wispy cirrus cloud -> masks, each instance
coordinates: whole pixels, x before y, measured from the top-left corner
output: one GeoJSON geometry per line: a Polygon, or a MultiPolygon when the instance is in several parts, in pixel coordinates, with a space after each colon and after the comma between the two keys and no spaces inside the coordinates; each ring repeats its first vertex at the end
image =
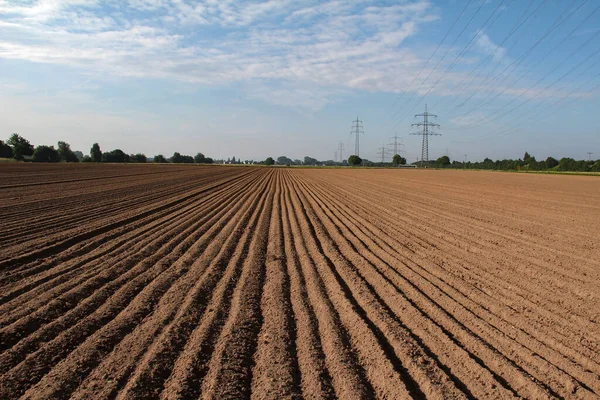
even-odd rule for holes
{"type": "MultiPolygon", "coordinates": [[[[276,0],[258,1],[210,0],[196,1],[170,0],[36,0],[16,2],[0,1],[0,58],[76,67],[88,75],[164,79],[203,85],[224,85],[242,83],[247,97],[313,112],[352,90],[399,93],[411,90],[410,83],[424,66],[424,59],[404,42],[439,18],[438,10],[427,0],[408,0],[402,3],[365,0],[337,0],[325,2],[310,0],[276,0]]],[[[460,68],[454,68],[431,92],[445,97],[469,91],[484,83],[478,73],[462,85],[465,75],[460,68]]],[[[495,45],[485,31],[476,31],[475,52],[462,58],[461,64],[470,68],[482,57],[488,56],[499,62],[506,58],[506,50],[495,45]]],[[[445,69],[443,63],[430,77],[429,82],[435,82],[445,69]]],[[[419,90],[419,95],[426,93],[431,86],[425,83],[419,90]]],[[[511,92],[502,87],[489,87],[490,91],[511,92]]],[[[420,76],[429,76],[429,70],[424,70],[420,76]]]]}
{"type": "Polygon", "coordinates": [[[479,35],[476,43],[479,48],[485,53],[489,54],[497,60],[503,60],[506,54],[506,49],[492,42],[489,36],[484,32],[480,30],[479,35]]]}
{"type": "MultiPolygon", "coordinates": [[[[277,0],[244,2],[207,0],[195,2],[159,0],[102,1],[96,0],[40,0],[19,2],[0,1],[0,58],[74,66],[90,72],[123,76],[170,79],[203,84],[220,84],[255,80],[267,85],[273,81],[279,90],[289,85],[292,95],[305,92],[299,89],[303,83],[312,88],[320,86],[329,88],[323,92],[326,99],[332,92],[351,89],[401,91],[421,60],[412,51],[402,48],[402,43],[417,32],[422,26],[440,17],[428,0],[409,1],[402,4],[343,0],[322,3],[309,0],[277,0]]],[[[321,96],[308,96],[311,100],[321,96]]],[[[321,99],[314,104],[324,104],[321,99]]]]}

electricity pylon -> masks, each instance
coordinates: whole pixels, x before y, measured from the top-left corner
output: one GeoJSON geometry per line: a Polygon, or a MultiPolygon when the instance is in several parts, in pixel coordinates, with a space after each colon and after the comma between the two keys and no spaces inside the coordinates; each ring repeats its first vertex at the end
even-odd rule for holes
{"type": "Polygon", "coordinates": [[[378,153],[377,151],[377,155],[380,155],[382,164],[385,163],[386,160],[385,160],[388,155],[389,148],[388,150],[384,143],[381,148],[380,146],[378,153]]]}
{"type": "Polygon", "coordinates": [[[394,139],[394,141],[388,145],[393,146],[393,155],[400,154],[400,152],[404,152],[404,150],[400,150],[399,147],[404,145],[397,139],[401,139],[396,132],[395,136],[391,137],[390,138],[390,139],[394,139]]]}
{"type": "Polygon", "coordinates": [[[422,135],[423,139],[422,140],[421,166],[423,166],[423,162],[429,162],[428,153],[428,144],[429,136],[442,136],[438,133],[434,133],[429,129],[439,127],[441,125],[429,122],[429,116],[437,118],[437,115],[428,113],[426,103],[425,108],[425,112],[421,114],[416,114],[415,117],[423,117],[423,122],[414,123],[410,126],[422,127],[422,131],[415,132],[409,134],[414,135],[422,135]]]}
{"type": "Polygon", "coordinates": [[[341,162],[343,162],[343,152],[345,149],[344,143],[343,142],[339,142],[338,148],[339,160],[341,162]]]}
{"type": "Polygon", "coordinates": [[[357,118],[353,123],[351,131],[351,135],[355,133],[355,155],[359,157],[359,138],[360,134],[364,134],[363,125],[362,121],[360,121],[357,116],[357,118]]]}

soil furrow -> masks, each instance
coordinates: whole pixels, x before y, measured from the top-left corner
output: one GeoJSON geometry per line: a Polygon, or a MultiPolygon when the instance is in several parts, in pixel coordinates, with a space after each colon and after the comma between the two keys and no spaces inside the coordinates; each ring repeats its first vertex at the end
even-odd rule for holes
{"type": "MultiPolygon", "coordinates": [[[[476,274],[482,278],[477,282],[478,284],[476,289],[481,291],[481,284],[488,284],[494,277],[489,275],[485,278],[479,274],[477,269],[467,268],[463,270],[464,272],[455,273],[454,279],[458,278],[458,283],[462,283],[465,278],[464,271],[468,274],[476,274]]],[[[452,255],[453,252],[448,248],[444,254],[443,259],[438,262],[437,257],[434,261],[441,269],[445,269],[445,265],[452,265],[446,261],[449,257],[450,258],[456,259],[456,257],[452,255]]],[[[526,300],[527,299],[520,298],[520,300],[513,303],[512,304],[518,305],[524,300],[531,304],[534,307],[539,307],[539,305],[544,303],[538,302],[538,304],[532,303],[526,300]]],[[[392,230],[392,227],[389,232],[390,235],[401,236],[406,235],[402,231],[392,230]]],[[[384,218],[384,214],[380,214],[380,218],[379,218],[368,210],[365,210],[365,215],[369,214],[369,218],[373,218],[377,219],[384,218]]],[[[419,233],[417,233],[417,229],[415,226],[415,230],[411,232],[413,236],[411,238],[415,236],[419,237],[419,233]]],[[[515,295],[511,292],[506,290],[505,296],[509,297],[515,295]]],[[[486,296],[490,297],[490,292],[492,289],[489,291],[480,292],[486,296]]],[[[554,317],[554,314],[545,313],[543,317],[554,317]]],[[[565,326],[565,329],[570,329],[572,322],[568,322],[568,326],[565,326]]],[[[388,226],[388,224],[381,224],[378,226],[384,228],[388,226]]],[[[454,265],[461,265],[462,263],[457,259],[457,261],[454,265]]],[[[393,226],[394,222],[390,220],[389,222],[389,226],[393,226]]],[[[497,281],[502,285],[507,285],[502,281],[497,281]]],[[[409,258],[414,256],[414,251],[409,257],[409,258]]],[[[499,289],[493,289],[493,293],[499,289]]],[[[477,262],[474,258],[472,262],[477,262]]],[[[511,309],[515,309],[509,305],[508,305],[511,309]]],[[[439,243],[434,246],[438,247],[439,243]]],[[[385,206],[380,206],[384,209],[385,206]]],[[[358,204],[359,202],[353,203],[358,204]]],[[[429,259],[431,257],[426,257],[429,259]]]]}
{"type": "Polygon", "coordinates": [[[220,267],[231,257],[234,247],[243,231],[240,227],[247,224],[264,184],[258,184],[255,191],[245,194],[246,200],[242,201],[223,218],[224,225],[212,225],[219,233],[210,240],[202,254],[194,260],[189,272],[180,278],[160,301],[152,316],[145,319],[143,324],[118,345],[90,375],[73,396],[84,398],[93,392],[96,398],[110,398],[123,388],[133,373],[135,377],[129,382],[144,389],[145,393],[136,392],[136,397],[149,398],[157,395],[165,379],[169,376],[175,357],[179,354],[195,324],[194,319],[204,312],[207,299],[226,272],[220,267]],[[111,385],[99,385],[108,375],[111,385]],[[127,350],[127,357],[121,356],[127,350]]]}
{"type": "MultiPolygon", "coordinates": [[[[366,257],[365,261],[370,262],[360,269],[363,271],[369,271],[376,270],[376,265],[383,263],[383,260],[377,258],[373,252],[376,250],[374,245],[366,244],[359,240],[355,240],[355,246],[363,246],[362,251],[355,247],[353,245],[351,250],[361,254],[366,257]]],[[[502,349],[506,345],[510,346],[514,343],[510,341],[504,341],[504,344],[496,342],[491,344],[489,342],[489,336],[487,336],[488,340],[486,346],[491,348],[492,344],[496,346],[496,348],[502,349]]],[[[565,385],[569,387],[568,390],[569,394],[573,388],[573,384],[572,379],[567,378],[565,385]]],[[[559,390],[560,391],[563,387],[551,389],[545,385],[542,385],[551,393],[555,394],[554,390],[559,390]]],[[[528,383],[529,380],[527,375],[520,378],[518,381],[528,383]]],[[[380,287],[377,292],[385,293],[385,287],[380,287]]],[[[347,230],[356,233],[358,229],[357,227],[353,227],[354,229],[347,230]]],[[[314,193],[313,188],[305,190],[308,193],[314,193]]],[[[553,367],[553,365],[546,365],[542,367],[546,370],[549,367],[553,367]]],[[[515,350],[510,350],[507,354],[514,354],[515,350]]],[[[350,235],[350,241],[355,237],[350,235]]],[[[393,298],[393,289],[392,291],[392,295],[388,296],[393,298]]],[[[517,365],[511,360],[512,365],[517,365]]],[[[505,369],[505,373],[510,373],[510,372],[505,369]]],[[[334,227],[331,229],[338,229],[338,227],[334,227]]],[[[582,386],[586,386],[581,384],[581,382],[577,382],[582,386]]],[[[536,382],[541,382],[538,378],[536,382]]],[[[325,205],[322,207],[326,208],[328,206],[325,205]]],[[[341,225],[344,223],[340,222],[338,223],[341,225]]],[[[492,339],[497,336],[491,336],[492,339]]],[[[535,358],[534,363],[538,360],[535,358]]],[[[531,363],[529,368],[532,368],[531,363]]],[[[377,276],[373,278],[378,278],[377,276]]],[[[536,393],[534,388],[534,393],[536,393]]]]}
{"type": "Polygon", "coordinates": [[[0,342],[0,398],[107,399],[262,398],[367,399],[453,398],[486,399],[537,398],[600,399],[600,386],[600,186],[593,177],[412,169],[241,167],[236,166],[0,163],[0,342]]]}
{"type": "Polygon", "coordinates": [[[294,243],[294,233],[292,229],[292,216],[293,210],[289,201],[289,176],[284,176],[282,208],[282,219],[284,234],[285,257],[290,285],[290,300],[295,318],[295,325],[297,330],[294,334],[298,366],[300,370],[301,392],[304,397],[328,399],[334,398],[335,394],[333,388],[332,379],[327,367],[321,339],[318,328],[318,319],[308,297],[307,286],[301,271],[301,267],[299,259],[300,255],[296,250],[294,243]]]}
{"type": "Polygon", "coordinates": [[[268,244],[266,254],[266,265],[265,280],[261,305],[261,311],[263,323],[258,338],[258,342],[252,374],[253,379],[251,393],[252,397],[257,399],[272,398],[300,398],[300,384],[301,378],[298,364],[295,344],[296,340],[296,326],[290,300],[290,283],[287,274],[283,230],[283,171],[278,171],[271,218],[271,224],[268,235],[268,244]]]}
{"type": "Polygon", "coordinates": [[[269,236],[269,230],[271,223],[271,210],[274,201],[273,196],[274,187],[273,176],[271,173],[271,183],[265,206],[255,226],[255,233],[251,240],[238,285],[233,295],[230,313],[215,345],[206,375],[203,379],[201,393],[201,398],[246,398],[250,397],[252,377],[253,359],[257,345],[258,335],[263,322],[260,310],[260,302],[264,287],[266,252],[269,236]]]}

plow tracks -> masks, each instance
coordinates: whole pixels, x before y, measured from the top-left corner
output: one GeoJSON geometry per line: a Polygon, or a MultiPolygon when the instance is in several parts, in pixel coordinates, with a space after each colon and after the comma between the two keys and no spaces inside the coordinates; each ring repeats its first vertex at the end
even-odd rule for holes
{"type": "Polygon", "coordinates": [[[440,399],[519,398],[600,398],[600,235],[594,228],[600,221],[600,189],[593,178],[426,171],[311,170],[209,167],[41,166],[10,165],[0,175],[7,178],[0,188],[0,217],[5,228],[0,235],[0,398],[108,399],[259,398],[435,398],[440,399]]]}

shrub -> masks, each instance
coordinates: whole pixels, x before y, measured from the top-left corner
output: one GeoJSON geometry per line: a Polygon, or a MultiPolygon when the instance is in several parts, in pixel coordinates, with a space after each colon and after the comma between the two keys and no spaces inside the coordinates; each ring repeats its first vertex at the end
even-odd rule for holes
{"type": "Polygon", "coordinates": [[[121,150],[120,149],[116,149],[110,152],[106,152],[102,154],[102,162],[121,163],[129,162],[129,155],[125,153],[121,150]]]}
{"type": "Polygon", "coordinates": [[[94,143],[91,149],[90,150],[90,157],[93,162],[101,162],[102,160],[102,152],[98,143],[94,143]]]}
{"type": "Polygon", "coordinates": [[[75,154],[71,149],[69,144],[63,141],[59,141],[58,144],[58,148],[57,150],[60,157],[61,161],[68,162],[79,162],[79,160],[75,154]]]}
{"type": "Polygon", "coordinates": [[[132,162],[139,163],[145,163],[147,162],[147,158],[144,154],[140,153],[139,153],[129,157],[132,162]]]}
{"type": "Polygon", "coordinates": [[[172,157],[171,156],[170,162],[175,163],[194,163],[194,158],[190,156],[184,155],[179,154],[181,153],[175,152],[172,157]]]}
{"type": "Polygon", "coordinates": [[[0,140],[0,158],[12,158],[13,156],[13,151],[11,147],[7,144],[0,140]]]}
{"type": "Polygon", "coordinates": [[[12,148],[13,153],[13,157],[18,160],[22,160],[25,156],[29,156],[33,155],[34,149],[33,145],[31,145],[29,141],[16,133],[13,133],[7,142],[12,148]]]}
{"type": "Polygon", "coordinates": [[[194,155],[194,162],[197,163],[205,163],[206,161],[206,157],[201,153],[197,153],[195,157],[194,155]]]}
{"type": "Polygon", "coordinates": [[[61,158],[59,152],[52,146],[40,145],[35,148],[33,153],[32,162],[60,162],[61,158]]]}
{"type": "Polygon", "coordinates": [[[352,166],[362,165],[362,160],[359,156],[355,155],[351,155],[348,159],[348,164],[352,166]]]}

